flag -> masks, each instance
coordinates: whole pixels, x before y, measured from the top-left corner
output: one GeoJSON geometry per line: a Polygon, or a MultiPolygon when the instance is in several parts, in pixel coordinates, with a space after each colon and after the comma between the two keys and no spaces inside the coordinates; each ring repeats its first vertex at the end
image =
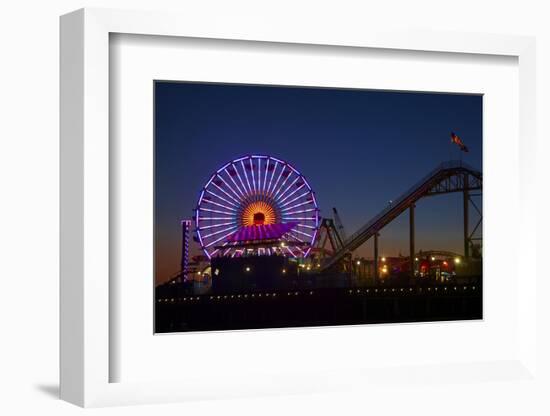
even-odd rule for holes
{"type": "Polygon", "coordinates": [[[465,152],[469,152],[468,148],[467,147],[462,141],[459,136],[458,136],[453,132],[451,132],[451,142],[454,143],[459,146],[460,150],[464,151],[465,152]]]}

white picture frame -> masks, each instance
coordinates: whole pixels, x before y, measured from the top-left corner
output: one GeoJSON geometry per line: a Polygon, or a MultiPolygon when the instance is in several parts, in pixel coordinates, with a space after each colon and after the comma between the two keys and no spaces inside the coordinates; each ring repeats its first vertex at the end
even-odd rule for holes
{"type": "Polygon", "coordinates": [[[535,297],[537,273],[533,257],[536,225],[536,217],[526,214],[535,203],[533,178],[535,169],[535,40],[529,37],[461,33],[385,32],[362,30],[358,33],[313,26],[306,31],[301,27],[280,27],[256,21],[235,23],[221,20],[208,25],[187,15],[97,9],[83,9],[61,17],[61,314],[60,358],[61,362],[61,398],[83,407],[191,400],[196,398],[249,396],[257,394],[319,392],[342,388],[341,379],[348,377],[359,385],[387,378],[415,374],[411,379],[433,380],[442,372],[466,382],[480,382],[475,375],[484,372],[509,380],[537,380],[536,344],[536,308],[535,297]],[[231,375],[220,374],[221,383],[213,383],[208,393],[195,386],[208,385],[208,380],[175,383],[169,381],[134,383],[110,382],[110,363],[116,359],[109,347],[110,332],[109,237],[110,216],[109,199],[110,180],[109,133],[109,37],[112,33],[318,45],[463,54],[505,55],[517,58],[519,67],[520,207],[518,256],[529,282],[517,289],[519,341],[517,356],[498,362],[485,361],[458,366],[452,362],[410,369],[370,369],[369,374],[355,374],[349,369],[336,370],[325,382],[306,382],[312,375],[297,376],[289,372],[270,379],[236,383],[229,389],[223,389],[223,382],[234,379],[231,375]]]}

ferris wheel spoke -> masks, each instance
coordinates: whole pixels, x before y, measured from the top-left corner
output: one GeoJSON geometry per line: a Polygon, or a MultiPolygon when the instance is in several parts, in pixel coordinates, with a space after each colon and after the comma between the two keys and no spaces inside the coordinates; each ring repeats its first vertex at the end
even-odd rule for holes
{"type": "MultiPolygon", "coordinates": [[[[240,197],[235,191],[225,180],[221,175],[217,174],[217,176],[231,191],[237,198],[241,198],[240,197]]],[[[219,189],[222,190],[222,189],[219,185],[214,182],[212,182],[212,186],[213,185],[219,189]]]]}
{"type": "Polygon", "coordinates": [[[273,180],[277,172],[277,168],[279,167],[279,164],[276,160],[275,165],[268,186],[268,196],[272,196],[272,194],[276,187],[276,185],[282,174],[282,170],[284,169],[284,165],[282,165],[283,167],[279,173],[279,175],[274,183],[273,180]],[[273,187],[271,186],[273,183],[273,187]]]}
{"type": "MultiPolygon", "coordinates": [[[[214,183],[212,183],[213,186],[233,200],[238,206],[239,202],[235,197],[234,197],[223,189],[218,185],[214,183]]],[[[230,189],[230,186],[226,184],[230,189]]],[[[221,177],[219,178],[223,180],[221,177]]],[[[225,181],[224,182],[225,184],[225,181]]]]}
{"type": "Polygon", "coordinates": [[[270,163],[269,165],[270,160],[269,157],[266,161],[266,165],[264,177],[264,184],[263,189],[264,195],[267,194],[267,179],[270,163]]]}
{"type": "Polygon", "coordinates": [[[243,161],[241,159],[241,163],[243,171],[246,181],[248,185],[248,188],[250,192],[250,194],[253,194],[253,191],[248,178],[248,174],[246,173],[246,169],[243,161]]]}
{"type": "Polygon", "coordinates": [[[298,223],[296,226],[297,227],[302,227],[314,230],[318,229],[314,226],[309,225],[305,224],[298,223]]]}
{"type": "Polygon", "coordinates": [[[228,215],[232,217],[234,216],[234,214],[230,212],[227,212],[213,209],[207,208],[199,208],[199,210],[204,211],[216,213],[228,215]]]}
{"type": "Polygon", "coordinates": [[[218,206],[222,208],[224,208],[232,212],[232,213],[236,213],[236,209],[233,208],[220,203],[218,203],[214,201],[210,200],[206,200],[205,203],[212,204],[218,206]]]}
{"type": "Polygon", "coordinates": [[[285,247],[288,252],[295,258],[297,257],[295,253],[294,255],[294,252],[287,246],[285,247]]]}
{"type": "MultiPolygon", "coordinates": [[[[240,190],[240,187],[239,189],[241,193],[242,191],[243,197],[247,198],[246,197],[246,196],[248,193],[248,191],[244,182],[240,174],[238,169],[238,165],[237,165],[233,163],[232,166],[242,186],[243,191],[240,190]]],[[[235,182],[234,179],[233,182],[235,182]]]]}
{"type": "Polygon", "coordinates": [[[226,238],[233,234],[234,234],[235,231],[233,230],[237,228],[237,226],[234,226],[232,231],[217,239],[209,243],[205,246],[207,248],[220,241],[221,241],[226,238]]]}
{"type": "MultiPolygon", "coordinates": [[[[281,208],[286,206],[291,203],[300,199],[310,194],[311,192],[308,190],[300,195],[285,203],[280,205],[282,207],[281,208]]],[[[282,202],[295,193],[305,185],[302,185],[286,197],[281,201],[279,202],[282,202]]]]}
{"type": "Polygon", "coordinates": [[[298,207],[310,204],[312,203],[312,200],[308,200],[303,202],[302,202],[282,209],[282,212],[286,212],[298,207]]]}
{"type": "Polygon", "coordinates": [[[292,186],[296,184],[296,183],[300,178],[300,176],[297,176],[283,192],[279,194],[279,198],[282,198],[285,193],[289,191],[292,187],[292,186]]]}
{"type": "MultiPolygon", "coordinates": [[[[233,183],[235,187],[239,192],[239,193],[237,193],[233,187],[220,175],[219,176],[220,179],[235,196],[237,198],[236,201],[239,205],[240,201],[239,201],[244,195],[241,190],[235,182],[234,180],[227,170],[228,169],[224,169],[225,174],[226,174],[233,183]],[[240,196],[239,194],[240,192],[241,194],[240,196]]],[[[221,187],[218,187],[218,185],[214,183],[214,185],[227,194],[221,187]]]]}
{"type": "MultiPolygon", "coordinates": [[[[293,235],[289,236],[295,239],[293,240],[297,240],[300,243],[305,243],[304,241],[300,239],[293,235]]],[[[302,247],[298,246],[293,247],[303,253],[302,247]]],[[[290,241],[289,239],[288,241],[290,241]]]]}
{"type": "Polygon", "coordinates": [[[209,234],[205,235],[202,236],[203,239],[209,239],[209,238],[227,231],[237,228],[237,225],[233,225],[224,229],[213,232],[209,234]]]}
{"type": "Polygon", "coordinates": [[[277,197],[282,189],[284,188],[292,173],[292,171],[287,171],[289,172],[286,176],[286,177],[281,184],[277,189],[277,190],[273,196],[274,199],[277,199],[277,197]]]}
{"type": "MultiPolygon", "coordinates": [[[[233,177],[226,168],[224,171],[235,187],[238,191],[240,195],[237,194],[231,185],[228,185],[232,192],[237,195],[237,198],[242,199],[240,198],[245,197],[245,194],[238,185],[233,177]]],[[[233,165],[232,170],[234,171],[233,172],[237,173],[233,165]]],[[[236,202],[240,203],[239,201],[236,202]]]]}
{"type": "Polygon", "coordinates": [[[278,188],[278,185],[284,172],[286,168],[287,167],[283,164],[281,164],[281,169],[277,178],[270,192],[270,196],[273,197],[275,193],[278,188]]]}
{"type": "Polygon", "coordinates": [[[227,223],[222,223],[205,226],[198,228],[200,231],[213,228],[217,228],[223,226],[231,225],[235,223],[233,222],[225,222],[227,223]]]}
{"type": "Polygon", "coordinates": [[[260,193],[262,192],[261,177],[261,158],[259,158],[258,161],[258,169],[257,173],[258,179],[258,193],[260,193]]]}
{"type": "Polygon", "coordinates": [[[290,176],[290,172],[289,174],[287,174],[285,178],[282,182],[280,186],[277,187],[276,191],[273,196],[274,199],[277,199],[277,197],[286,184],[290,176]]]}
{"type": "Polygon", "coordinates": [[[256,183],[255,181],[254,168],[253,163],[251,158],[249,159],[249,163],[252,179],[252,181],[254,193],[257,193],[256,183]]]}
{"type": "Polygon", "coordinates": [[[297,246],[296,245],[296,249],[298,249],[303,255],[304,253],[304,251],[301,247],[297,246]]]}
{"type": "Polygon", "coordinates": [[[296,229],[294,229],[290,232],[293,233],[297,233],[301,235],[303,235],[311,239],[314,236],[312,235],[311,235],[296,229]]]}
{"type": "Polygon", "coordinates": [[[234,207],[238,208],[238,205],[231,201],[223,197],[208,189],[207,188],[206,192],[215,197],[234,207]]]}
{"type": "Polygon", "coordinates": [[[304,241],[292,233],[292,231],[290,231],[287,235],[287,241],[292,241],[290,242],[296,241],[300,243],[304,243],[304,241]]]}

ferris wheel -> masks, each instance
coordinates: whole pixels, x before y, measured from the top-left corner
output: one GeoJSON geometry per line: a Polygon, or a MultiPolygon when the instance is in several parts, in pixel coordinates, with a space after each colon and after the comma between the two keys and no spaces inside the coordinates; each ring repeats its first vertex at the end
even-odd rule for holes
{"type": "Polygon", "coordinates": [[[222,256],[237,256],[250,252],[261,255],[269,255],[273,254],[296,257],[307,257],[316,238],[319,225],[319,211],[314,192],[305,177],[288,162],[266,155],[251,155],[235,159],[225,164],[212,175],[201,191],[195,211],[195,227],[198,241],[207,257],[222,256]]]}

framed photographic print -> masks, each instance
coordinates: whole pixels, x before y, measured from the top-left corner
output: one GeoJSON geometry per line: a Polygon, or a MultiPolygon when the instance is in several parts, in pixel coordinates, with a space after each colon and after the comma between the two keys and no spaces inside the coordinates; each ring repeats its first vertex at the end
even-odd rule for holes
{"type": "Polygon", "coordinates": [[[534,42],[531,38],[469,34],[386,33],[373,30],[359,34],[313,26],[306,34],[300,27],[241,22],[239,35],[230,22],[209,25],[191,16],[86,9],[61,17],[61,397],[84,407],[277,394],[369,389],[383,397],[389,383],[403,395],[431,383],[464,383],[477,389],[484,382],[536,383],[534,353],[536,346],[536,271],[532,260],[536,218],[525,213],[534,200],[531,177],[534,167],[534,42]],[[511,239],[517,243],[515,254],[501,261],[511,239]]]}
{"type": "Polygon", "coordinates": [[[155,105],[155,332],[166,332],[469,319],[482,319],[482,95],[475,95],[278,86],[158,81],[154,83],[155,105]],[[453,129],[469,139],[466,145],[453,129]]]}

